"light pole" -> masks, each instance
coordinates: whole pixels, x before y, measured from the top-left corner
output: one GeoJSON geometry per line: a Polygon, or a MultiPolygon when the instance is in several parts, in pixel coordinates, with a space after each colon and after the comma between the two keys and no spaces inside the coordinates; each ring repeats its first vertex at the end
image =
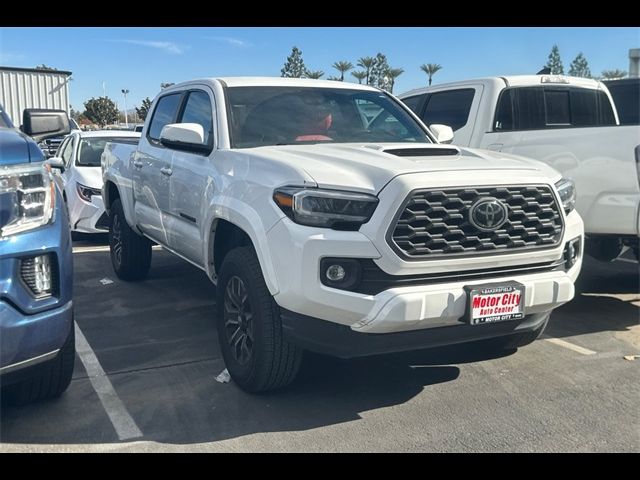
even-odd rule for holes
{"type": "Polygon", "coordinates": [[[127,89],[122,89],[121,92],[123,93],[124,99],[124,105],[125,121],[125,125],[127,129],[128,127],[128,118],[126,101],[126,97],[129,92],[129,90],[127,89]]]}

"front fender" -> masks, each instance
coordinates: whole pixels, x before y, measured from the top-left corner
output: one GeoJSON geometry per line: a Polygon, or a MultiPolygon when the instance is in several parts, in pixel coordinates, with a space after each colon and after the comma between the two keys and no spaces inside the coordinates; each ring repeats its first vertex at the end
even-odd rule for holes
{"type": "Polygon", "coordinates": [[[203,248],[207,249],[203,253],[207,273],[214,282],[217,276],[215,271],[213,246],[215,238],[215,224],[220,219],[228,221],[241,229],[249,236],[255,249],[267,287],[272,295],[276,295],[279,291],[272,256],[267,241],[267,233],[285,214],[279,215],[273,210],[266,214],[260,214],[248,204],[228,196],[223,196],[215,199],[214,205],[209,209],[205,224],[209,226],[204,233],[203,248]]]}

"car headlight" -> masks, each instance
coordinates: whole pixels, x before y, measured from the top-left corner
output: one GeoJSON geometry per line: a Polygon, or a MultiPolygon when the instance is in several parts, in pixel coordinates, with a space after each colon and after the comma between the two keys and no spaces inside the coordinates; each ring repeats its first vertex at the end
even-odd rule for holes
{"type": "Polygon", "coordinates": [[[54,217],[55,197],[55,185],[52,178],[49,165],[43,164],[30,164],[26,166],[16,166],[0,168],[0,237],[4,237],[33,229],[50,223],[54,217]]]}
{"type": "Polygon", "coordinates": [[[76,184],[78,194],[82,200],[87,201],[85,202],[91,203],[91,197],[95,195],[96,196],[101,196],[102,194],[101,190],[83,185],[79,183],[76,184]]]}
{"type": "Polygon", "coordinates": [[[568,214],[574,210],[576,201],[576,190],[575,185],[573,181],[567,178],[563,178],[555,184],[557,190],[563,205],[566,214],[568,214]]]}
{"type": "Polygon", "coordinates": [[[339,230],[356,230],[370,219],[378,203],[378,198],[372,195],[350,192],[316,189],[310,189],[295,187],[284,187],[275,190],[273,197],[275,202],[287,216],[297,223],[308,226],[323,227],[339,230]]]}

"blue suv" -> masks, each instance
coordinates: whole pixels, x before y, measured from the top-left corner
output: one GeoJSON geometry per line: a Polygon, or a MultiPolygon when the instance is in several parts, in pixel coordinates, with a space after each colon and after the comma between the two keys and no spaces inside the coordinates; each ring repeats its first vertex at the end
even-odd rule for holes
{"type": "Polygon", "coordinates": [[[24,133],[14,128],[0,105],[0,395],[17,403],[24,403],[60,395],[69,385],[74,367],[75,345],[72,294],[72,250],[68,219],[62,196],[43,154],[36,142],[69,132],[69,121],[64,111],[25,110],[22,129],[24,133]]]}

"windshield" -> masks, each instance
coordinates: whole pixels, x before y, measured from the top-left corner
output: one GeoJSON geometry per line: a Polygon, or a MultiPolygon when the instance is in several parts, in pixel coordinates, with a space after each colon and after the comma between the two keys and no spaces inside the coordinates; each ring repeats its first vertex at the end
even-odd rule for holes
{"type": "Polygon", "coordinates": [[[232,148],[244,148],[271,145],[318,143],[379,142],[432,142],[423,129],[397,102],[383,92],[334,88],[284,87],[232,87],[227,89],[230,131],[232,148]]]}
{"type": "Polygon", "coordinates": [[[100,137],[98,138],[82,138],[80,144],[76,161],[76,166],[87,166],[96,167],[101,165],[101,156],[107,143],[110,142],[126,143],[137,144],[139,138],[129,137],[100,137]]]}

